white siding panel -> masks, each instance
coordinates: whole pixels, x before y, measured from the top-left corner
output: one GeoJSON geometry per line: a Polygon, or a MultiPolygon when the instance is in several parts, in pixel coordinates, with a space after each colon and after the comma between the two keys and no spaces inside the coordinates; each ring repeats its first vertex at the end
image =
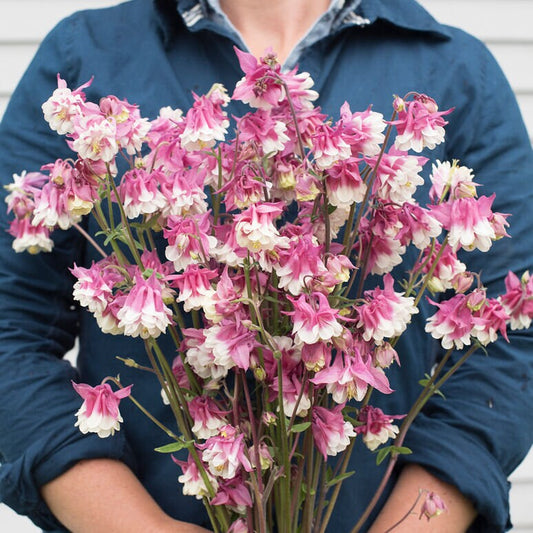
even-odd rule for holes
{"type": "Polygon", "coordinates": [[[76,11],[84,9],[105,7],[122,3],[114,0],[0,0],[0,43],[7,42],[38,42],[56,25],[58,21],[76,11]]]}
{"type": "Polygon", "coordinates": [[[533,19],[533,2],[529,0],[419,0],[419,2],[441,22],[449,25],[461,27],[472,34],[487,42],[501,41],[510,42],[533,42],[533,34],[531,26],[533,19]]]}
{"type": "Polygon", "coordinates": [[[0,77],[0,94],[5,95],[10,94],[13,90],[29,64],[37,49],[37,44],[13,44],[9,46],[0,46],[0,64],[2,67],[2,74],[0,77]]]}

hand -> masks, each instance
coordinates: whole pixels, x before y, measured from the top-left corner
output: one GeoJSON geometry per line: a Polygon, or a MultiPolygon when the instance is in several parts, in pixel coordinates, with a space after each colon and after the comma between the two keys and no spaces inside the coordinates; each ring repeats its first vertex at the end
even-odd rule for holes
{"type": "Polygon", "coordinates": [[[97,531],[109,531],[115,533],[208,533],[205,529],[195,525],[175,520],[163,512],[129,468],[119,461],[110,459],[91,459],[78,463],[59,477],[49,482],[41,488],[43,497],[58,520],[72,533],[93,533],[97,531]]]}

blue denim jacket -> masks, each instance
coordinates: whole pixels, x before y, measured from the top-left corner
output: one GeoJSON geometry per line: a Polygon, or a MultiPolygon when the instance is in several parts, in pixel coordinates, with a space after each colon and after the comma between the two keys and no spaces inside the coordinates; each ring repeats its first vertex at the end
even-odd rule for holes
{"type": "MultiPolygon", "coordinates": [[[[105,376],[119,373],[124,383],[135,383],[136,395],[155,415],[171,422],[159,399],[159,386],[147,374],[125,367],[114,356],[128,356],[142,362],[144,352],[142,341],[103,335],[89,314],[72,303],[72,280],[65,273],[72,264],[87,265],[97,256],[78,235],[70,231],[56,233],[54,253],[35,256],[13,253],[4,212],[0,214],[0,444],[0,499],[48,531],[64,531],[40,497],[38,488],[83,458],[115,457],[129,464],[166,512],[183,520],[207,524],[201,502],[182,495],[177,482],[179,472],[168,456],[154,454],[153,448],[166,442],[165,436],[127,402],[123,402],[124,429],[110,439],[82,435],[73,425],[80,400],[69,383],[73,379],[95,384],[105,376]],[[61,358],[80,335],[79,367],[75,370],[61,358]]],[[[431,95],[442,108],[456,107],[449,119],[446,141],[429,156],[435,159],[457,159],[474,170],[485,194],[497,193],[494,210],[511,214],[511,238],[496,242],[489,254],[469,253],[465,259],[472,271],[481,270],[491,296],[502,290],[508,268],[520,272],[532,267],[533,155],[511,88],[492,57],[481,43],[457,29],[440,25],[413,0],[363,0],[356,9],[347,2],[329,33],[299,52],[299,69],[311,73],[324,112],[336,118],[345,99],[354,111],[372,107],[388,115],[393,95],[413,90],[431,95]]],[[[205,5],[190,1],[155,0],[135,0],[109,9],[80,12],[59,23],[48,35],[12,97],[0,129],[0,174],[2,183],[10,182],[13,172],[38,170],[43,163],[70,156],[61,139],[44,123],[40,106],[55,89],[58,71],[72,88],[96,76],[87,93],[90,100],[112,93],[140,105],[143,114],[153,119],[162,105],[187,109],[192,103],[191,91],[202,94],[217,80],[230,88],[242,76],[233,49],[235,33],[204,14],[205,5]]],[[[533,439],[532,334],[523,330],[490,347],[487,355],[475,354],[444,388],[445,399],[434,397],[408,433],[406,445],[414,452],[401,460],[419,463],[441,478],[455,485],[474,502],[479,515],[471,531],[498,532],[510,527],[507,476],[521,462],[533,439]]],[[[391,370],[391,384],[401,392],[379,399],[379,405],[389,414],[404,414],[419,391],[418,380],[431,369],[440,351],[424,329],[424,319],[434,312],[424,303],[416,320],[398,345],[402,366],[391,370]]],[[[357,474],[344,483],[329,531],[348,531],[374,491],[382,469],[375,466],[375,456],[360,445],[352,462],[357,474]]],[[[173,357],[171,342],[167,344],[169,359],[173,357]]],[[[236,104],[231,112],[243,112],[236,104]]]]}

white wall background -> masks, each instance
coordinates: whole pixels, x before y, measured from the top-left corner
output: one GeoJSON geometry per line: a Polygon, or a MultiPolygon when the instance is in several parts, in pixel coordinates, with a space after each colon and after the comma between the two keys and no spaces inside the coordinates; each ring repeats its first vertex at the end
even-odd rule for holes
{"type": "MultiPolygon", "coordinates": [[[[533,139],[533,0],[419,0],[439,21],[463,28],[485,41],[504,69],[516,93],[531,138],[533,139]]],[[[0,0],[0,118],[3,113],[10,94],[34,53],[39,42],[59,19],[78,9],[107,6],[119,3],[115,0],[0,0]]],[[[533,451],[511,478],[513,485],[511,493],[511,510],[515,533],[533,533],[533,451]]],[[[0,505],[0,532],[5,533],[34,533],[39,530],[27,519],[17,515],[4,505],[0,505]]]]}

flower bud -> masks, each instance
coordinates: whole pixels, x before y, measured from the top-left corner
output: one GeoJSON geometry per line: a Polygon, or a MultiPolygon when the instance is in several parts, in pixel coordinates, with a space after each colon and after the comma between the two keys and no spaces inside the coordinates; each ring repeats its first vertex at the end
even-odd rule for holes
{"type": "Polygon", "coordinates": [[[447,510],[446,506],[442,499],[436,493],[432,492],[428,492],[426,496],[425,500],[422,506],[419,518],[420,520],[424,515],[428,521],[432,518],[438,516],[443,512],[447,510]]]}

